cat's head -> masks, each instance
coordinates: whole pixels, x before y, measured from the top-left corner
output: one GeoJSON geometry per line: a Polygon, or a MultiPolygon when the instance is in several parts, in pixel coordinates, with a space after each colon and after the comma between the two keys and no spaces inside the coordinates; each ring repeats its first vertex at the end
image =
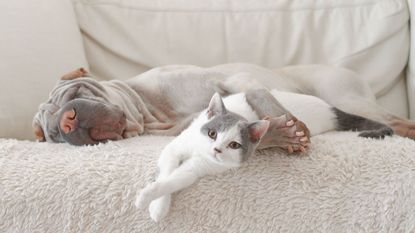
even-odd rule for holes
{"type": "Polygon", "coordinates": [[[206,111],[208,122],[201,127],[201,134],[206,137],[210,143],[207,155],[209,158],[215,162],[226,166],[237,167],[249,157],[253,154],[261,139],[268,129],[269,125],[269,121],[264,120],[260,120],[252,122],[248,122],[245,118],[237,114],[227,110],[219,94],[217,92],[212,98],[206,111]]]}

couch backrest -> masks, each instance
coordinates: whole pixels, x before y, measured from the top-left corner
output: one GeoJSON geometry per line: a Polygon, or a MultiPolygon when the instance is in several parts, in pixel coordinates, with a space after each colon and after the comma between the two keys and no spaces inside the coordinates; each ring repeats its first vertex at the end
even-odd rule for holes
{"type": "Polygon", "coordinates": [[[260,0],[102,0],[74,0],[74,6],[84,38],[87,56],[92,72],[104,78],[128,78],[153,67],[170,64],[191,64],[207,66],[231,62],[250,62],[273,68],[296,64],[324,63],[335,64],[350,68],[363,75],[377,94],[390,88],[395,82],[407,63],[409,43],[408,24],[408,8],[406,0],[260,0]]]}

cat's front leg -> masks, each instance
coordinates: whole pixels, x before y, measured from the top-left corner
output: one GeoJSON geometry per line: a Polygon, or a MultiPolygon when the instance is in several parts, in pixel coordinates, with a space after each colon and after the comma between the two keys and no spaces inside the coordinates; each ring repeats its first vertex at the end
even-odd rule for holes
{"type": "Polygon", "coordinates": [[[180,152],[182,147],[180,145],[182,144],[181,139],[182,135],[179,135],[163,149],[157,164],[159,172],[155,182],[149,184],[141,191],[139,195],[136,199],[135,204],[137,208],[144,209],[152,199],[151,195],[155,192],[158,186],[158,181],[167,177],[176,169],[178,168],[181,162],[184,158],[180,152]]]}
{"type": "Polygon", "coordinates": [[[171,202],[171,195],[169,194],[167,195],[165,195],[151,202],[149,207],[150,217],[156,222],[158,222],[166,216],[169,211],[170,206],[171,202]]]}
{"type": "Polygon", "coordinates": [[[189,165],[192,162],[187,161],[175,170],[169,176],[156,181],[146,186],[140,193],[136,200],[136,204],[137,208],[144,209],[149,205],[151,201],[163,196],[180,190],[184,188],[189,186],[195,182],[199,176],[189,165]]]}
{"type": "Polygon", "coordinates": [[[160,184],[156,181],[154,182],[149,184],[143,189],[140,192],[136,199],[135,204],[136,207],[143,210],[147,208],[148,204],[152,201],[157,198],[155,195],[160,192],[158,191],[160,184]]]}

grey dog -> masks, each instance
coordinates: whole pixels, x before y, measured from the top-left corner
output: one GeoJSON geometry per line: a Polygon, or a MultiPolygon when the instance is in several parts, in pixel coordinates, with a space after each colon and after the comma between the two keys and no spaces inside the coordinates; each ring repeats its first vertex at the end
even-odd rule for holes
{"type": "MultiPolygon", "coordinates": [[[[66,142],[76,145],[94,144],[108,140],[118,140],[145,134],[164,135],[177,135],[188,125],[196,114],[205,108],[213,94],[217,92],[223,95],[246,91],[257,88],[265,88],[312,95],[322,99],[336,108],[386,124],[393,129],[394,133],[404,137],[415,138],[415,123],[392,114],[377,104],[374,95],[366,82],[352,71],[342,68],[323,65],[292,66],[274,70],[266,69],[255,65],[239,64],[227,64],[208,68],[186,65],[178,65],[155,68],[126,81],[115,80],[99,82],[89,77],[85,70],[81,69],[64,76],[52,91],[47,102],[40,105],[39,111],[35,116],[33,122],[34,132],[40,141],[57,142],[66,142]]],[[[283,109],[278,114],[287,114],[287,121],[293,120],[298,128],[308,131],[305,125],[283,109]]],[[[279,146],[287,149],[286,143],[279,146]]]]}

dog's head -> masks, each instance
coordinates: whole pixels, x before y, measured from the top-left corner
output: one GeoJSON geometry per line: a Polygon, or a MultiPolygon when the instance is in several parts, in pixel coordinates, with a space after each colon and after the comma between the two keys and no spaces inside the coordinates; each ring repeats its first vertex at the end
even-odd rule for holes
{"type": "Polygon", "coordinates": [[[35,115],[33,121],[33,126],[34,132],[38,140],[58,143],[65,142],[76,145],[95,144],[109,140],[118,140],[125,137],[125,132],[137,131],[137,134],[142,133],[142,122],[131,114],[127,108],[129,107],[122,104],[125,100],[119,99],[124,97],[117,94],[117,91],[110,90],[98,81],[88,77],[88,73],[82,68],[64,75],[52,91],[47,102],[40,105],[39,110],[35,115]]]}

